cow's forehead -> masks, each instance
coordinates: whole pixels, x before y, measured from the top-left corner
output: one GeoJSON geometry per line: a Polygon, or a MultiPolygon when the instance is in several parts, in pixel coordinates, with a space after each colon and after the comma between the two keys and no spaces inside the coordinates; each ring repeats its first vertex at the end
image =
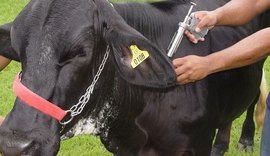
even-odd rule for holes
{"type": "Polygon", "coordinates": [[[58,1],[53,1],[49,4],[48,4],[43,8],[42,8],[44,4],[42,4],[43,1],[40,2],[39,7],[36,7],[36,9],[30,10],[30,15],[28,16],[31,21],[34,22],[36,21],[41,27],[45,27],[47,31],[57,31],[62,32],[66,29],[68,28],[72,30],[75,28],[85,24],[90,24],[92,21],[93,15],[95,10],[95,6],[93,2],[88,0],[79,0],[75,2],[71,0],[56,0],[58,1]],[[37,16],[37,18],[34,17],[37,16]]]}
{"type": "Polygon", "coordinates": [[[12,29],[12,36],[14,48],[16,51],[23,52],[27,45],[32,44],[39,44],[39,47],[42,47],[46,49],[54,44],[56,47],[63,46],[72,46],[72,42],[77,42],[81,38],[86,36],[81,33],[90,31],[94,24],[93,19],[95,15],[96,9],[94,2],[91,0],[80,0],[76,1],[70,0],[59,0],[55,1],[31,1],[14,21],[14,25],[12,29]]]}

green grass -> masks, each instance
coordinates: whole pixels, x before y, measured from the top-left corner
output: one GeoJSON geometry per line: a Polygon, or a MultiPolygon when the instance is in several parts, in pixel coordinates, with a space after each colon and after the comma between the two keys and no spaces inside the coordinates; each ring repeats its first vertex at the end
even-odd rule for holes
{"type": "Polygon", "coordinates": [[[85,135],[77,137],[64,141],[62,141],[60,152],[59,151],[58,156],[112,156],[112,154],[107,151],[106,150],[104,146],[101,143],[98,137],[90,136],[92,135],[85,135]]]}
{"type": "MultiPolygon", "coordinates": [[[[103,146],[97,137],[83,135],[85,136],[75,137],[69,140],[62,142],[60,151],[58,155],[61,156],[72,156],[76,155],[83,156],[111,156],[111,154],[105,150],[103,146]]],[[[20,64],[16,62],[12,62],[9,66],[0,73],[0,115],[5,116],[12,108],[15,97],[12,92],[12,82],[15,76],[20,70],[20,64]]],[[[260,138],[261,132],[257,132],[255,136],[255,146],[254,151],[251,155],[243,151],[239,151],[236,149],[238,140],[240,136],[241,130],[241,126],[245,115],[243,115],[235,121],[234,120],[233,127],[231,137],[230,149],[226,156],[259,156],[259,150],[260,138]]],[[[0,0],[0,24],[6,23],[12,21],[20,11],[26,4],[29,0],[0,0]]],[[[269,83],[270,79],[270,62],[268,59],[265,64],[266,77],[269,83]]]]}
{"type": "MultiPolygon", "coordinates": [[[[0,89],[1,87],[0,94],[1,92],[0,99],[1,108],[0,111],[0,115],[4,115],[8,112],[9,112],[12,107],[12,103],[14,102],[14,98],[11,87],[12,85],[12,79],[14,78],[15,74],[19,72],[20,68],[20,64],[16,62],[12,62],[4,71],[0,73],[0,89]]],[[[27,4],[28,0],[0,0],[0,24],[2,24],[10,22],[17,16],[23,7],[27,4]]]]}

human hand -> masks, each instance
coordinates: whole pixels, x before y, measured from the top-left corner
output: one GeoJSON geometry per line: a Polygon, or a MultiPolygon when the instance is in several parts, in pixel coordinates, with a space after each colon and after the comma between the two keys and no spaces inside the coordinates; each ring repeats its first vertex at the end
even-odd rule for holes
{"type": "Polygon", "coordinates": [[[177,77],[177,84],[184,84],[198,80],[202,79],[211,73],[211,66],[210,61],[208,61],[207,57],[202,57],[194,55],[190,55],[188,56],[187,56],[173,60],[173,66],[174,66],[177,77]]]}
{"type": "MultiPolygon", "coordinates": [[[[204,27],[208,27],[208,29],[209,29],[213,28],[217,21],[217,19],[216,14],[210,11],[199,11],[194,13],[196,18],[198,18],[200,22],[198,24],[195,30],[196,32],[200,32],[204,27]]],[[[189,39],[189,40],[195,44],[199,42],[197,41],[203,41],[206,39],[202,38],[196,39],[194,35],[188,30],[187,31],[186,29],[185,34],[189,39]]]]}

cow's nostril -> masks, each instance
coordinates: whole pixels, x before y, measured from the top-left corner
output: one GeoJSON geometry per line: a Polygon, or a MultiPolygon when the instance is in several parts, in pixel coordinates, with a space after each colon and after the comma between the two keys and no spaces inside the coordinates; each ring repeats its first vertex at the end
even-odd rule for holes
{"type": "Polygon", "coordinates": [[[22,152],[28,149],[32,146],[33,142],[34,141],[26,141],[28,142],[23,142],[19,144],[18,149],[20,149],[22,152]]]}
{"type": "Polygon", "coordinates": [[[0,146],[1,153],[0,151],[0,153],[5,156],[21,156],[23,152],[31,147],[33,143],[33,141],[20,141],[12,142],[14,141],[9,141],[5,143],[2,142],[0,146]]]}

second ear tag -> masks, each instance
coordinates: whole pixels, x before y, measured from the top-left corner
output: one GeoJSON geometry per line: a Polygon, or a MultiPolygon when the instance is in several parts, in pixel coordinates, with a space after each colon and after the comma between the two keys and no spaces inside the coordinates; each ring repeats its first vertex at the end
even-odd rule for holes
{"type": "Polygon", "coordinates": [[[131,45],[130,48],[132,54],[132,58],[131,63],[132,68],[135,68],[145,60],[149,57],[149,53],[146,51],[141,50],[135,45],[131,45]]]}

